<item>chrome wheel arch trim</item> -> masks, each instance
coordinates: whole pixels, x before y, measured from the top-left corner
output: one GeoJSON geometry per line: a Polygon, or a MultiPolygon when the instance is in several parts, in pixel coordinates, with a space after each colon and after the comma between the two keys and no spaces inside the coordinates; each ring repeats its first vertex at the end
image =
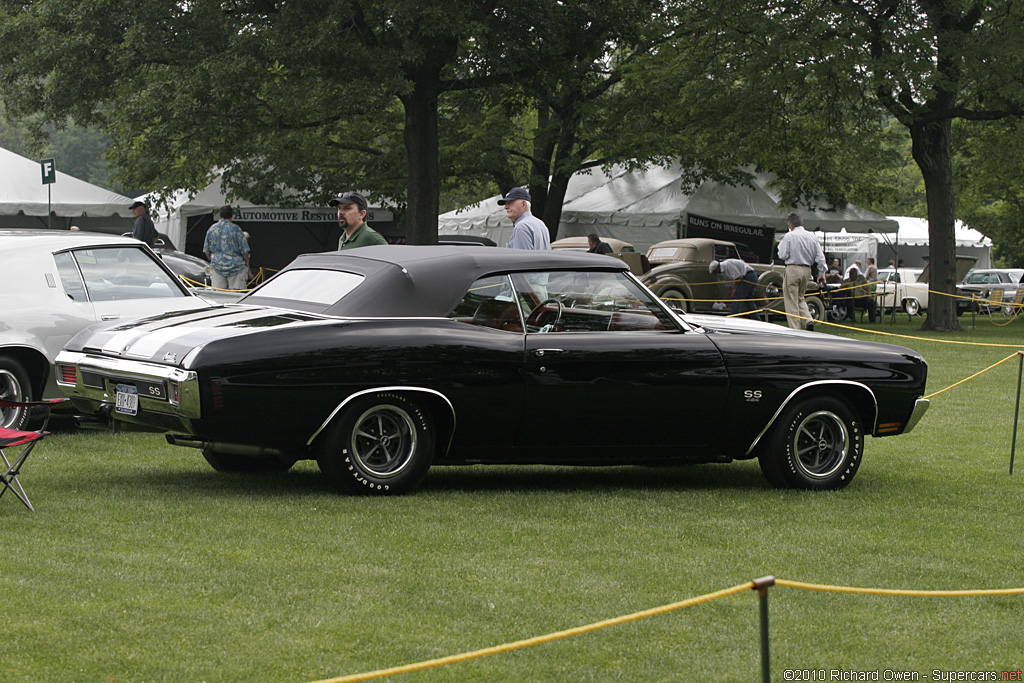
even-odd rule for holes
{"type": "Polygon", "coordinates": [[[384,386],[363,390],[350,395],[337,405],[319,427],[307,440],[306,445],[310,446],[321,433],[344,408],[355,399],[368,395],[385,392],[419,393],[432,395],[440,398],[447,405],[452,417],[452,429],[445,451],[449,448],[454,437],[456,422],[456,416],[454,408],[450,400],[442,393],[434,389],[412,386],[384,386]]]}
{"type": "Polygon", "coordinates": [[[878,417],[878,403],[877,398],[869,387],[861,382],[849,380],[818,380],[801,385],[792,391],[782,402],[763,428],[758,434],[745,452],[749,456],[774,424],[781,413],[795,397],[804,390],[825,385],[848,385],[864,390],[869,395],[874,406],[874,416],[869,434],[873,434],[878,417]]]}

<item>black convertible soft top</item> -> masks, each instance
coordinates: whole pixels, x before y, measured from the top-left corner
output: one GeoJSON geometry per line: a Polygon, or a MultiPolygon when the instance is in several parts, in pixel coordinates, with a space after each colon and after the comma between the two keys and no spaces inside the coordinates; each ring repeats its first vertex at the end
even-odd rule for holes
{"type": "MultiPolygon", "coordinates": [[[[494,274],[555,270],[628,271],[628,264],[618,259],[603,255],[569,251],[534,251],[487,247],[438,245],[426,246],[398,245],[380,245],[347,250],[300,255],[281,272],[299,269],[324,269],[356,273],[364,276],[366,281],[324,312],[332,316],[445,316],[478,278],[494,274]]],[[[258,287],[240,301],[248,304],[281,305],[279,301],[261,297],[258,287]]]]}

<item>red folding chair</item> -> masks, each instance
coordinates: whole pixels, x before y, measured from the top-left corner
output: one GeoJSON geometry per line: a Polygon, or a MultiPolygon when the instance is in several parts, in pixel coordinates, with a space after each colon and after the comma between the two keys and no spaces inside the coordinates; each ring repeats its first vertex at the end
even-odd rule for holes
{"type": "Polygon", "coordinates": [[[31,411],[35,409],[44,410],[45,414],[42,425],[38,431],[22,431],[0,427],[0,458],[3,462],[4,471],[0,475],[0,499],[9,488],[32,512],[34,510],[18,477],[20,471],[29,455],[36,445],[50,433],[45,430],[48,423],[52,407],[70,399],[64,398],[47,400],[18,402],[0,399],[0,408],[23,408],[31,411]],[[21,447],[20,453],[9,458],[5,451],[21,447]]]}

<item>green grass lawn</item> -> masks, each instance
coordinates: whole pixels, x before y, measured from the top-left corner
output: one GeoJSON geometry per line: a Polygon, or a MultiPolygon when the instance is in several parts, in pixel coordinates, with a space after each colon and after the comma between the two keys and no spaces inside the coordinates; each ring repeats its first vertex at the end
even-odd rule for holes
{"type": "MultiPolygon", "coordinates": [[[[40,445],[21,476],[38,512],[30,513],[8,493],[0,502],[0,681],[230,681],[298,683],[421,661],[557,631],[709,593],[766,575],[808,582],[882,588],[969,589],[1024,587],[1023,454],[1018,453],[1017,474],[1008,474],[1018,363],[1015,359],[939,397],[912,435],[867,440],[865,461],[850,488],[828,493],[772,490],[754,462],[666,469],[518,467],[436,468],[416,495],[387,499],[344,497],[330,492],[311,461],[282,476],[227,476],[210,470],[198,451],[168,446],[160,435],[76,432],[66,427],[40,445]]],[[[777,587],[770,592],[772,671],[778,681],[786,669],[1014,671],[1024,666],[1024,597],[920,598],[834,595],[777,587]]],[[[760,676],[757,595],[747,591],[710,603],[540,646],[388,679],[399,681],[753,681],[760,676]]],[[[1015,352],[1010,348],[958,346],[916,340],[904,342],[930,361],[929,393],[943,388],[1015,352]]],[[[998,327],[979,320],[976,328],[943,339],[1024,346],[1024,322],[998,327]]],[[[859,326],[927,337],[903,315],[895,327],[859,326]]],[[[848,337],[882,339],[862,331],[840,331],[848,337]]]]}

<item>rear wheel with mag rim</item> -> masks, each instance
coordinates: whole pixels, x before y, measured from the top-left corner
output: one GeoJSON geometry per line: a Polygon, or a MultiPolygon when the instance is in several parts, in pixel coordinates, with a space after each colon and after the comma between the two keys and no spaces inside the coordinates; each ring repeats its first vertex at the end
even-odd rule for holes
{"type": "Polygon", "coordinates": [[[403,494],[415,489],[425,477],[433,459],[436,438],[432,418],[419,402],[405,395],[393,392],[384,392],[354,400],[332,423],[325,437],[317,445],[317,462],[322,472],[335,487],[343,492],[382,495],[403,494]]]}

